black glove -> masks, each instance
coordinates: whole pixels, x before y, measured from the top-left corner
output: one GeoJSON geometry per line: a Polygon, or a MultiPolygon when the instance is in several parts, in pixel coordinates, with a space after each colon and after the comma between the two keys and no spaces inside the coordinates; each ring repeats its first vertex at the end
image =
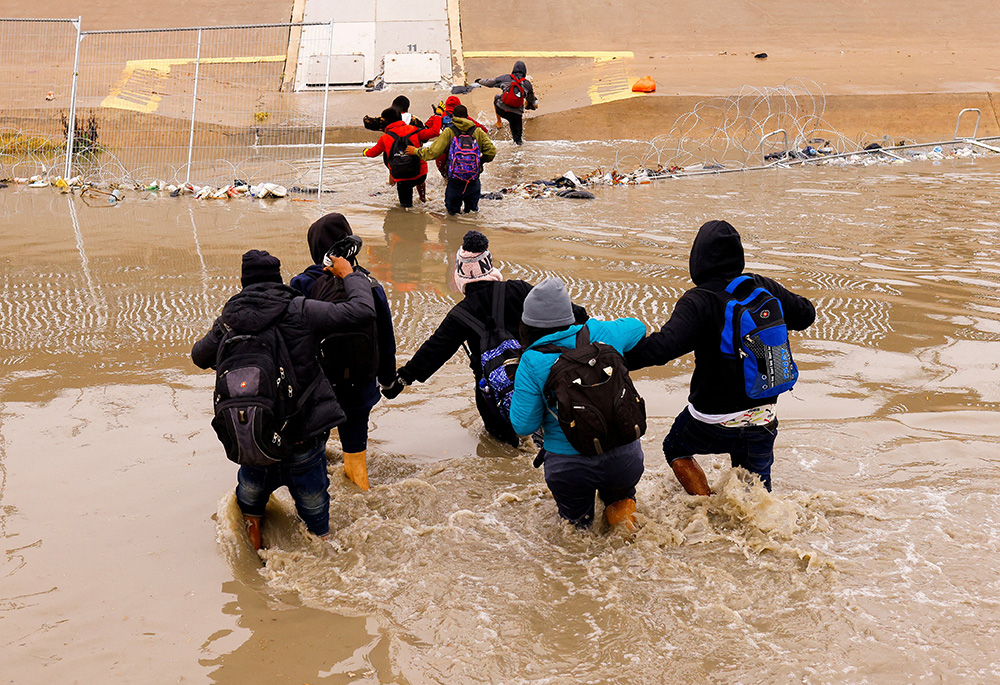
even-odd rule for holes
{"type": "Polygon", "coordinates": [[[390,385],[381,385],[381,394],[388,400],[395,399],[403,390],[408,384],[398,375],[390,385]]]}

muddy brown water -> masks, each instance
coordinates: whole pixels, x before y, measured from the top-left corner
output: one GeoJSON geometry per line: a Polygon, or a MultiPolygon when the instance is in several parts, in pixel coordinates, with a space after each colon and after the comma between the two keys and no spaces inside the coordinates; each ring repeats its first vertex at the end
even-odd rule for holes
{"type": "MultiPolygon", "coordinates": [[[[440,179],[432,179],[428,207],[398,210],[379,167],[344,147],[329,170],[337,182],[324,207],[344,212],[365,242],[363,261],[387,285],[405,361],[456,299],[447,287],[448,262],[468,228],[484,229],[505,275],[535,282],[550,274],[564,278],[574,299],[602,318],[631,315],[659,327],[688,283],[687,254],[696,229],[707,218],[726,218],[744,233],[749,269],[772,275],[817,303],[817,324],[793,339],[802,380],[780,403],[774,494],[747,488],[721,456],[702,459],[718,494],[706,499],[684,497],[665,464],[658,443],[685,401],[691,358],[636,375],[651,415],[637,505],[643,527],[632,541],[603,530],[578,533],[561,523],[529,450],[511,452],[482,435],[462,357],[373,413],[369,462],[373,490],[361,494],[340,476],[339,442],[329,442],[334,550],[305,535],[284,492],[275,497],[266,523],[264,565],[247,548],[232,495],[236,474],[209,427],[212,375],[193,368],[187,352],[238,285],[239,256],[252,246],[280,255],[287,278],[308,264],[304,230],[324,210],[312,195],[276,201],[197,201],[134,193],[117,206],[22,186],[0,190],[2,277],[0,435],[0,639],[3,680],[11,682],[427,683],[590,682],[984,682],[999,680],[1000,586],[1000,220],[996,206],[1000,161],[984,159],[861,168],[784,170],[596,189],[595,201],[514,198],[484,202],[478,217],[446,218],[440,179]]],[[[614,144],[531,144],[518,151],[501,142],[502,159],[485,176],[485,190],[612,163],[614,144]]]]}

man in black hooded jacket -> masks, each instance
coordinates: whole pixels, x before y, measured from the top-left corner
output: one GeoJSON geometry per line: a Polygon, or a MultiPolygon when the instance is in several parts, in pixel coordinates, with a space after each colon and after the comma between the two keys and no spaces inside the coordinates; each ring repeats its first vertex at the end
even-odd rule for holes
{"type": "Polygon", "coordinates": [[[523,119],[525,109],[537,110],[537,101],[531,81],[527,79],[526,67],[523,61],[516,61],[511,73],[498,76],[494,78],[477,79],[475,82],[485,87],[499,88],[503,91],[494,98],[495,113],[497,117],[496,124],[497,129],[501,129],[503,120],[507,120],[510,125],[513,142],[517,145],[522,145],[523,119]]]}
{"type": "MultiPolygon", "coordinates": [[[[692,375],[688,405],[675,420],[664,442],[664,453],[678,480],[689,494],[706,495],[711,493],[705,474],[693,456],[697,454],[729,453],[733,467],[740,466],[759,477],[767,489],[771,489],[771,467],[778,422],[775,411],[776,396],[753,399],[746,392],[742,360],[723,357],[720,347],[727,298],[726,286],[742,273],[745,265],[743,248],[739,234],[728,222],[716,220],[705,223],[700,229],[692,246],[689,262],[691,277],[696,286],[683,294],[661,330],[648,336],[625,354],[629,370],[664,364],[689,352],[695,352],[695,368],[692,375]]],[[[813,323],[816,309],[809,300],[788,290],[769,278],[748,273],[756,284],[769,292],[780,301],[786,326],[790,330],[803,330],[813,323]]]]}
{"type": "Polygon", "coordinates": [[[215,368],[219,348],[228,328],[244,333],[256,333],[275,325],[287,348],[295,379],[301,388],[309,387],[319,375],[319,382],[299,412],[283,432],[296,448],[295,454],[277,464],[264,467],[240,465],[236,495],[254,549],[261,548],[261,522],[270,494],[282,485],[287,486],[309,531],[321,537],[329,535],[329,483],[326,466],[325,446],[330,430],[346,419],[329,382],[322,373],[317,358],[319,340],[341,327],[361,325],[375,317],[370,282],[364,274],[354,272],[346,259],[336,258],[330,268],[332,273],[343,278],[348,297],[345,302],[331,303],[305,298],[282,282],[279,260],[265,251],[251,250],[243,254],[241,282],[243,289],[229,300],[207,334],[195,343],[191,352],[194,363],[202,369],[215,368]]]}

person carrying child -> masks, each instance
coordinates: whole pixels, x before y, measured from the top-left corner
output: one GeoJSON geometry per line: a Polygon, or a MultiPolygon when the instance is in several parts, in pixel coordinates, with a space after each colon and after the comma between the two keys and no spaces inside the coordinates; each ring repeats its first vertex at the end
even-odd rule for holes
{"type": "MultiPolygon", "coordinates": [[[[383,154],[383,161],[390,173],[390,183],[395,184],[400,205],[407,208],[413,206],[413,192],[415,188],[422,187],[426,179],[427,167],[425,162],[413,155],[405,152],[407,146],[419,146],[433,135],[427,130],[403,123],[400,113],[395,108],[388,108],[383,111],[381,116],[386,125],[384,133],[373,146],[364,149],[363,153],[366,157],[373,158],[383,154]]],[[[421,202],[426,199],[421,195],[421,202]]]]}

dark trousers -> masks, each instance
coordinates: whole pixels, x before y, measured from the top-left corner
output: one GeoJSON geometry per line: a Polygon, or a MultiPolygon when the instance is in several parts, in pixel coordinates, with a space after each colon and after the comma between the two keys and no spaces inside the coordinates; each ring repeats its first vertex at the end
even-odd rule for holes
{"type": "Polygon", "coordinates": [[[445,203],[448,213],[452,215],[462,213],[464,204],[464,212],[473,212],[478,211],[478,206],[481,193],[481,184],[479,178],[471,181],[464,181],[456,179],[449,179],[445,191],[445,203]]]}
{"type": "Polygon", "coordinates": [[[595,492],[605,505],[625,499],[634,499],[637,485],[644,471],[643,454],[639,440],[594,456],[567,455],[544,451],[545,480],[556,502],[560,516],[580,527],[588,527],[593,520],[595,512],[595,492]]]}
{"type": "Polygon", "coordinates": [[[758,476],[767,490],[771,491],[771,469],[773,462],[773,447],[778,427],[777,418],[773,423],[763,426],[750,426],[730,428],[698,421],[685,409],[676,418],[663,443],[664,453],[668,462],[700,454],[730,454],[732,467],[741,467],[758,476]]]}
{"type": "Polygon", "coordinates": [[[395,182],[400,206],[408,208],[413,206],[413,189],[424,183],[426,179],[426,173],[418,178],[410,180],[401,180],[395,182]]]}
{"type": "Polygon", "coordinates": [[[345,414],[345,421],[337,426],[343,452],[350,453],[364,452],[367,448],[370,411],[380,398],[377,382],[373,381],[359,386],[349,385],[345,383],[334,385],[334,390],[338,401],[345,414]]]}
{"type": "Polygon", "coordinates": [[[298,513],[311,533],[321,536],[329,533],[329,484],[325,453],[325,435],[320,439],[316,439],[304,446],[301,452],[277,464],[263,467],[241,466],[238,473],[238,483],[236,491],[237,502],[243,514],[254,516],[263,516],[271,493],[282,486],[286,486],[293,498],[298,513]]]}
{"type": "Polygon", "coordinates": [[[477,385],[475,391],[475,397],[478,411],[483,421],[485,430],[495,438],[514,447],[520,446],[520,438],[514,430],[508,418],[501,416],[499,410],[477,385]]]}
{"type": "Polygon", "coordinates": [[[518,145],[522,145],[523,121],[523,114],[510,112],[495,106],[495,111],[497,116],[507,121],[510,127],[513,142],[518,145]]]}

